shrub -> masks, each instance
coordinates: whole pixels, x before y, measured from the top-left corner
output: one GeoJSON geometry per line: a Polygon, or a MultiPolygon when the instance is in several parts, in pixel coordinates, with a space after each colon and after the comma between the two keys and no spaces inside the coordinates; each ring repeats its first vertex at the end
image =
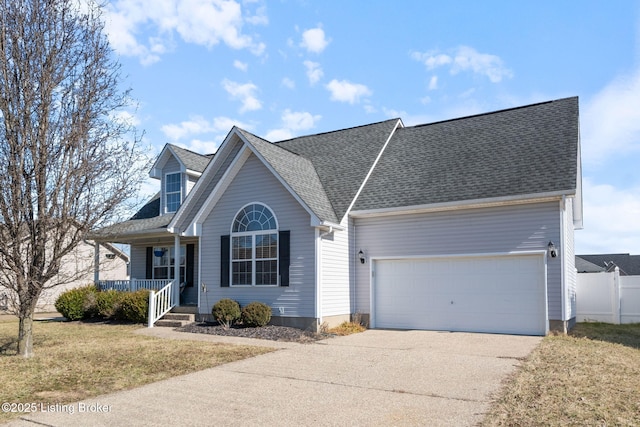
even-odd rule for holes
{"type": "Polygon", "coordinates": [[[69,320],[79,320],[84,318],[88,318],[95,314],[95,305],[96,295],[98,292],[94,285],[90,285],[84,287],[72,289],[64,292],[58,297],[54,305],[57,311],[69,320]]]}
{"type": "Polygon", "coordinates": [[[102,291],[97,294],[96,299],[97,314],[101,317],[108,319],[113,318],[119,309],[121,304],[123,292],[119,292],[111,289],[111,290],[102,291]]]}
{"type": "Polygon", "coordinates": [[[241,318],[243,325],[253,327],[261,327],[267,325],[271,319],[271,308],[267,305],[263,303],[259,302],[251,302],[246,306],[242,308],[241,314],[241,318]]]}
{"type": "Polygon", "coordinates": [[[135,292],[122,292],[120,298],[120,304],[115,313],[115,319],[138,323],[143,323],[147,321],[148,317],[148,312],[149,290],[139,290],[135,292]]]}
{"type": "Polygon", "coordinates": [[[222,299],[215,303],[212,310],[212,314],[217,322],[226,328],[227,328],[240,318],[241,314],[239,305],[236,301],[229,299],[222,299]]]}
{"type": "Polygon", "coordinates": [[[367,329],[359,323],[353,322],[348,322],[346,321],[338,326],[328,330],[327,332],[330,333],[342,336],[363,332],[367,329]]]}

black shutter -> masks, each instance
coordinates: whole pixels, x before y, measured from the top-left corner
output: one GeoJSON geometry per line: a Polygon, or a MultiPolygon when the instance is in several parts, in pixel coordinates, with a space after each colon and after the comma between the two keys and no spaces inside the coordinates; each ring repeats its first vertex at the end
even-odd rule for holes
{"type": "Polygon", "coordinates": [[[153,277],[153,247],[146,247],[146,279],[152,279],[153,277]]]}
{"type": "Polygon", "coordinates": [[[229,278],[230,256],[230,235],[222,235],[221,238],[221,245],[220,274],[220,287],[229,287],[229,278]]]}
{"type": "Polygon", "coordinates": [[[194,250],[195,244],[186,244],[186,270],[185,275],[186,287],[194,287],[194,250]]]}
{"type": "Polygon", "coordinates": [[[280,282],[280,286],[289,286],[289,278],[290,256],[290,231],[279,231],[279,266],[280,282]]]}

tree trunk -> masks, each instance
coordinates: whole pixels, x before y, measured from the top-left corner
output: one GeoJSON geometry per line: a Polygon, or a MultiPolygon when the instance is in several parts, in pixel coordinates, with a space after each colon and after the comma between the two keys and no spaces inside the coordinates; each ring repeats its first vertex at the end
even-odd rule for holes
{"type": "Polygon", "coordinates": [[[30,358],[34,356],[33,347],[33,333],[32,326],[33,328],[34,307],[30,307],[25,315],[20,315],[19,318],[18,347],[18,355],[22,356],[26,358],[30,358]]]}

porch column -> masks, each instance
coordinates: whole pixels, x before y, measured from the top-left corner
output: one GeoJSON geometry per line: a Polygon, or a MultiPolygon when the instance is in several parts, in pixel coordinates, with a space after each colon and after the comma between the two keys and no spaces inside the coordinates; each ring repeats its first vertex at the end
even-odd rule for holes
{"type": "Polygon", "coordinates": [[[174,240],[174,276],[173,297],[176,306],[180,304],[180,259],[181,254],[180,247],[180,238],[179,234],[176,234],[174,240]]]}
{"type": "Polygon", "coordinates": [[[99,278],[100,250],[100,246],[98,242],[94,240],[94,283],[97,288],[99,285],[99,278]]]}

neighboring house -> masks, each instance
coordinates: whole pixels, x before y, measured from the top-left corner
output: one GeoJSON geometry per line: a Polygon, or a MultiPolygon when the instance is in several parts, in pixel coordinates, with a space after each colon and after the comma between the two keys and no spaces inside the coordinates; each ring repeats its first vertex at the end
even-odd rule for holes
{"type": "MultiPolygon", "coordinates": [[[[54,304],[60,294],[69,289],[93,284],[95,279],[96,253],[95,243],[90,241],[83,241],[75,247],[73,251],[64,257],[61,266],[60,273],[46,284],[38,300],[36,312],[55,312],[54,304]]],[[[104,280],[122,279],[128,276],[128,269],[129,257],[119,249],[107,242],[100,243],[101,249],[99,253],[99,279],[104,280]]],[[[13,309],[15,297],[9,290],[0,287],[0,311],[13,309]],[[6,307],[2,300],[6,294],[6,307]]]]}
{"type": "Polygon", "coordinates": [[[567,331],[575,321],[575,285],[574,229],[582,227],[582,208],[578,98],[570,98],[408,128],[398,119],[272,143],[234,126],[214,156],[201,156],[172,145],[165,146],[150,175],[161,180],[161,192],[130,220],[95,232],[94,239],[131,244],[131,277],[141,279],[171,279],[176,275],[175,254],[179,252],[179,283],[185,284],[179,304],[195,306],[202,318],[210,314],[214,302],[227,297],[244,304],[260,300],[273,308],[273,323],[313,329],[342,322],[358,312],[375,328],[422,329],[544,335],[551,329],[567,331]]]}
{"type": "Polygon", "coordinates": [[[613,271],[617,266],[621,276],[640,276],[640,255],[632,255],[628,254],[605,254],[583,255],[576,255],[576,265],[578,269],[578,272],[586,272],[613,271]],[[598,268],[589,268],[588,264],[594,265],[598,268]],[[583,266],[582,270],[579,266],[583,266]]]}

